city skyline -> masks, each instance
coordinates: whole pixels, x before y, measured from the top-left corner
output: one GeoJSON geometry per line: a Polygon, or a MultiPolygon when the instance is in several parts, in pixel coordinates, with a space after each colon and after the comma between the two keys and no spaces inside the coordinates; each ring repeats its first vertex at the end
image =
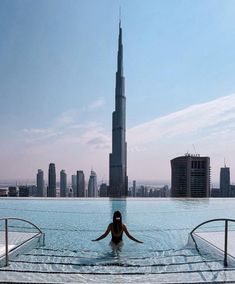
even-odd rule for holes
{"type": "MultiPolygon", "coordinates": [[[[26,5],[24,1],[0,1],[0,33],[3,43],[0,48],[0,102],[2,109],[0,116],[1,122],[0,180],[9,179],[35,179],[35,173],[41,167],[45,173],[49,163],[53,161],[58,169],[65,169],[68,176],[75,174],[77,169],[83,169],[87,177],[93,166],[99,180],[108,181],[109,166],[108,155],[111,151],[111,113],[113,109],[117,45],[116,46],[119,3],[109,3],[101,0],[99,4],[82,1],[70,1],[71,6],[62,1],[57,6],[54,1],[31,2],[26,5]],[[91,22],[85,21],[88,14],[91,22]]],[[[122,8],[122,24],[124,28],[125,48],[124,60],[126,83],[127,109],[128,173],[129,180],[170,181],[170,160],[187,152],[200,154],[211,158],[211,176],[212,184],[219,181],[220,169],[225,158],[230,169],[231,183],[235,180],[234,144],[235,136],[235,92],[232,63],[235,58],[234,44],[233,15],[235,4],[231,1],[194,1],[194,10],[188,2],[149,1],[148,7],[140,1],[120,1],[122,8]]]]}

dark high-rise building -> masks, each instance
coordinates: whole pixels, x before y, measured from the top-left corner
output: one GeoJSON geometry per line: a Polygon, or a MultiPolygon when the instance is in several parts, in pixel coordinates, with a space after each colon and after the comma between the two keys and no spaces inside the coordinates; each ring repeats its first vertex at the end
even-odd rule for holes
{"type": "Polygon", "coordinates": [[[78,197],[77,190],[77,175],[73,175],[71,176],[72,188],[73,196],[76,197],[78,197]]]}
{"type": "Polygon", "coordinates": [[[15,186],[9,186],[8,191],[8,196],[11,197],[17,197],[18,196],[17,187],[15,186]]]}
{"type": "Polygon", "coordinates": [[[211,193],[210,197],[214,197],[212,198],[216,197],[220,197],[219,198],[221,197],[221,193],[220,188],[218,188],[212,187],[211,189],[211,193]]]}
{"type": "Polygon", "coordinates": [[[230,187],[230,197],[235,197],[235,185],[233,184],[231,184],[230,187]]]}
{"type": "Polygon", "coordinates": [[[36,185],[30,185],[28,186],[29,192],[29,196],[31,197],[32,196],[33,197],[37,197],[38,196],[37,187],[36,185]]]}
{"type": "Polygon", "coordinates": [[[67,193],[66,195],[67,191],[67,176],[65,170],[61,170],[60,173],[60,196],[62,197],[66,197],[67,193]]]}
{"type": "Polygon", "coordinates": [[[37,178],[37,196],[39,197],[43,197],[44,191],[43,193],[44,189],[44,174],[42,170],[40,169],[38,169],[37,178]]]}
{"type": "Polygon", "coordinates": [[[50,163],[49,165],[48,178],[48,185],[47,196],[50,197],[56,197],[56,172],[55,165],[54,163],[50,163]]]}
{"type": "Polygon", "coordinates": [[[29,187],[27,186],[19,186],[19,197],[29,197],[29,187]]]}
{"type": "Polygon", "coordinates": [[[133,180],[133,185],[132,196],[135,197],[136,197],[136,180],[133,180]]]}
{"type": "Polygon", "coordinates": [[[126,108],[125,85],[123,73],[123,56],[122,33],[121,22],[119,22],[119,37],[118,44],[117,67],[116,77],[115,100],[115,110],[112,115],[112,152],[109,157],[109,197],[123,197],[127,196],[128,188],[127,165],[127,154],[126,131],[126,108]]]}
{"type": "Polygon", "coordinates": [[[186,154],[185,156],[181,156],[171,160],[171,197],[191,197],[195,198],[199,197],[210,197],[210,157],[201,157],[198,155],[192,155],[186,154]]]}
{"type": "Polygon", "coordinates": [[[7,197],[8,195],[8,189],[6,188],[0,188],[0,197],[7,197]]]}
{"type": "Polygon", "coordinates": [[[107,197],[107,184],[106,183],[102,183],[100,186],[99,192],[99,196],[102,197],[107,197]]]}
{"type": "Polygon", "coordinates": [[[83,171],[77,171],[77,197],[85,197],[85,177],[83,171]]]}
{"type": "Polygon", "coordinates": [[[225,167],[220,169],[220,197],[230,197],[230,168],[225,166],[225,167]]]}

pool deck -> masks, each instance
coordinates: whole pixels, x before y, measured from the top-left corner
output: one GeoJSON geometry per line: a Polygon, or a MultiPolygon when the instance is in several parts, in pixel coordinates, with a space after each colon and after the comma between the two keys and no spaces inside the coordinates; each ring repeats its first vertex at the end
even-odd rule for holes
{"type": "MultiPolygon", "coordinates": [[[[211,248],[212,249],[214,248],[219,250],[224,253],[224,231],[220,231],[216,232],[197,232],[193,234],[194,236],[198,237],[209,245],[211,248]]],[[[230,257],[234,258],[234,262],[235,260],[235,231],[229,231],[228,234],[228,240],[227,251],[230,257]]]]}
{"type": "MultiPolygon", "coordinates": [[[[8,250],[9,252],[13,250],[15,248],[38,235],[38,233],[20,232],[9,232],[8,235],[8,250]]],[[[4,256],[5,254],[6,249],[5,244],[5,232],[0,232],[0,258],[4,256]]]]}

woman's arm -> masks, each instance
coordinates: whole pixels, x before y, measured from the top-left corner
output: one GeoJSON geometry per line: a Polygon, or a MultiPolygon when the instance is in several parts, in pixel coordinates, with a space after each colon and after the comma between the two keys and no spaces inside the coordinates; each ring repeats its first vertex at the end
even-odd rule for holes
{"type": "Polygon", "coordinates": [[[109,233],[111,229],[111,224],[109,224],[106,230],[101,236],[96,239],[92,240],[93,241],[98,241],[105,238],[109,233]]]}
{"type": "Polygon", "coordinates": [[[139,243],[143,243],[143,242],[138,240],[135,238],[128,232],[127,228],[123,223],[123,231],[126,233],[127,237],[134,241],[139,243]]]}

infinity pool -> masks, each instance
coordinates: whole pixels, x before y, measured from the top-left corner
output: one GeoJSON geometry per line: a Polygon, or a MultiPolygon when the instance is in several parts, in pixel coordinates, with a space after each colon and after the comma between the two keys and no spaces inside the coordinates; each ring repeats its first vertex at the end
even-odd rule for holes
{"type": "MultiPolygon", "coordinates": [[[[205,220],[217,218],[235,218],[235,199],[150,199],[132,199],[120,200],[98,199],[0,199],[0,217],[7,216],[24,218],[32,222],[42,229],[46,236],[46,245],[42,248],[35,249],[28,253],[19,256],[11,262],[9,267],[2,269],[0,276],[5,277],[3,271],[7,271],[9,276],[11,271],[22,273],[22,271],[33,274],[39,273],[70,274],[72,279],[75,275],[83,275],[83,278],[79,278],[81,282],[98,281],[98,275],[117,275],[122,277],[132,275],[132,279],[138,275],[148,275],[149,282],[153,282],[151,274],[156,279],[157,275],[164,275],[162,282],[182,281],[182,274],[191,274],[190,279],[194,277],[197,283],[200,275],[202,281],[215,281],[215,276],[211,271],[217,271],[216,278],[220,280],[224,272],[222,259],[212,259],[206,255],[199,255],[195,249],[187,246],[188,235],[194,227],[205,220]],[[110,236],[98,242],[90,241],[103,233],[112,219],[113,212],[117,210],[121,211],[124,221],[132,235],[144,242],[143,244],[135,243],[124,236],[124,246],[119,250],[113,250],[109,244],[110,236]],[[174,272],[181,276],[173,277],[174,272]],[[89,280],[84,275],[89,275],[89,280]],[[93,279],[95,273],[97,277],[93,279]]],[[[235,272],[231,268],[226,279],[235,278],[235,272]]],[[[8,277],[11,281],[15,276],[8,277]]],[[[124,282],[128,282],[126,277],[124,282]]]]}

